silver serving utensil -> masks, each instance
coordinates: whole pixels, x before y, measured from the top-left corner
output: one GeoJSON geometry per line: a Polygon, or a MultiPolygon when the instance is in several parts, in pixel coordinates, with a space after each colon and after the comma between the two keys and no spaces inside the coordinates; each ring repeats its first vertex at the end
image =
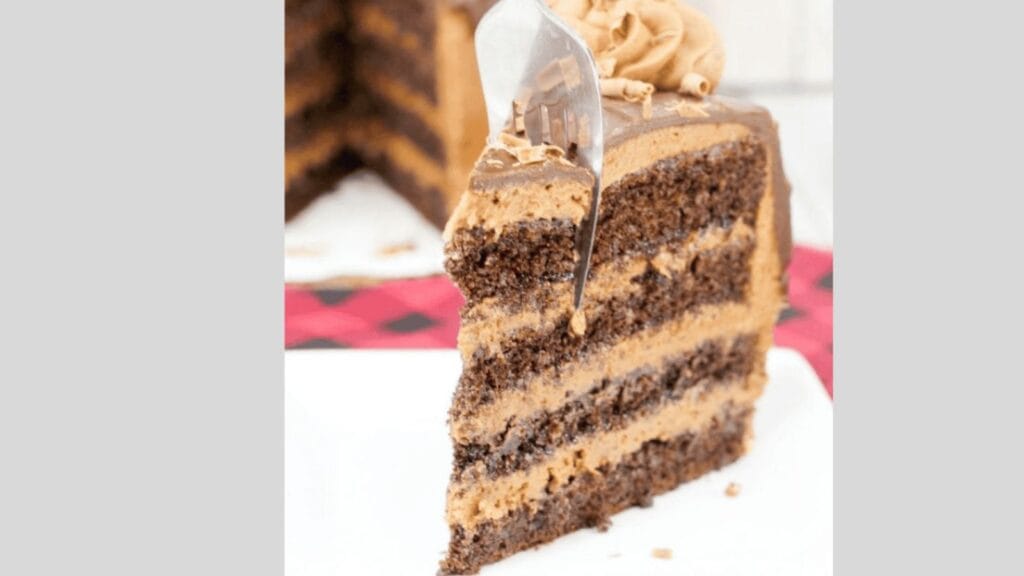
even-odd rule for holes
{"type": "Polygon", "coordinates": [[[505,129],[526,136],[533,145],[552,144],[565,150],[568,158],[592,172],[594,179],[589,213],[581,224],[576,240],[578,258],[575,271],[574,307],[578,310],[581,306],[595,235],[600,198],[603,161],[603,120],[597,68],[591,53],[583,40],[540,0],[500,0],[482,18],[475,32],[475,44],[489,123],[489,142],[494,143],[505,129]]]}

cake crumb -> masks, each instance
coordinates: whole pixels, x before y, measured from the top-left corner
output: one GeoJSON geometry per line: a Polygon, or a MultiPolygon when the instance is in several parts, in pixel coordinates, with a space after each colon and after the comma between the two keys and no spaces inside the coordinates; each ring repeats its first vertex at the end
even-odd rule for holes
{"type": "Polygon", "coordinates": [[[526,165],[547,162],[572,166],[573,164],[565,158],[565,150],[552,144],[546,144],[532,145],[529,140],[524,137],[503,132],[499,135],[499,139],[496,147],[505,151],[512,155],[520,165],[526,165]]]}
{"type": "Polygon", "coordinates": [[[735,497],[740,494],[741,488],[740,484],[735,482],[730,482],[726,488],[725,493],[728,497],[735,497]]]}
{"type": "Polygon", "coordinates": [[[672,558],[672,550],[668,548],[656,548],[652,550],[652,556],[655,558],[667,560],[672,558]]]}
{"type": "Polygon", "coordinates": [[[673,255],[667,252],[661,251],[649,261],[652,268],[659,274],[666,278],[672,279],[672,272],[670,265],[673,259],[673,255]]]}
{"type": "Polygon", "coordinates": [[[569,323],[571,332],[577,336],[583,336],[586,330],[586,318],[582,308],[574,311],[569,323]]]}
{"type": "Polygon", "coordinates": [[[384,257],[388,257],[415,250],[415,245],[411,242],[402,242],[404,243],[395,244],[382,247],[377,252],[378,256],[384,257]]]}

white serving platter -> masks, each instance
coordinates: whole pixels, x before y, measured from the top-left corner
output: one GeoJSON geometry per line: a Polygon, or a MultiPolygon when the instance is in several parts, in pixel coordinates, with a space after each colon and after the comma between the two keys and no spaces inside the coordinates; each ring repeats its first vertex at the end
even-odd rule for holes
{"type": "MultiPolygon", "coordinates": [[[[451,463],[451,451],[445,422],[448,406],[461,367],[456,351],[369,351],[323,350],[286,352],[286,571],[288,575],[435,575],[449,537],[444,518],[444,499],[451,463]]],[[[656,498],[652,508],[628,510],[613,517],[609,531],[583,530],[484,568],[481,576],[542,575],[816,575],[833,573],[833,443],[831,402],[811,367],[796,351],[773,348],[767,361],[770,381],[757,409],[753,450],[736,463],[656,498]],[[730,481],[742,488],[736,498],[724,495],[730,481]],[[655,548],[671,550],[671,559],[654,558],[655,548]]]]}

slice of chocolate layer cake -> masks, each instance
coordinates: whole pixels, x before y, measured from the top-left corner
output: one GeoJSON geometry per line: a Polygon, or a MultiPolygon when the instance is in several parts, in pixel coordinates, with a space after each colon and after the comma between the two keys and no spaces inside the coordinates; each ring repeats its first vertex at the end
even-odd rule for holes
{"type": "MultiPolygon", "coordinates": [[[[650,504],[652,497],[737,459],[748,448],[754,404],[766,383],[766,354],[772,342],[772,328],[785,299],[784,271],[790,250],[789,188],[781,168],[775,124],[766,110],[726,98],[685,96],[672,91],[655,91],[656,79],[617,77],[617,68],[631,65],[625,57],[601,73],[609,86],[604,101],[605,146],[602,195],[592,260],[581,310],[572,309],[577,230],[589,209],[592,175],[553,146],[533,146],[509,133],[485,150],[445,231],[447,270],[466,298],[458,343],[464,367],[449,414],[455,461],[446,503],[451,542],[441,570],[459,575],[580,528],[606,526],[610,515],[631,506],[650,504]]],[[[720,73],[699,64],[718,44],[713,42],[677,48],[689,63],[670,81],[685,93],[712,90],[720,73]]],[[[599,60],[604,49],[587,40],[599,60]]],[[[643,60],[649,53],[634,50],[633,58],[643,60]]],[[[652,0],[653,11],[669,4],[652,0]]]]}

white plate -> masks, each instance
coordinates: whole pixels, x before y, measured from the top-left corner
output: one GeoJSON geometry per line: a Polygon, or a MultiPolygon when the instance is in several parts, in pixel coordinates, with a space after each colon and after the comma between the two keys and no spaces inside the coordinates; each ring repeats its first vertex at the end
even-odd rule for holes
{"type": "Polygon", "coordinates": [[[318,282],[338,277],[405,278],[444,273],[443,243],[441,233],[377,175],[361,169],[340,181],[335,190],[320,197],[285,226],[285,249],[284,278],[286,282],[318,282]]]}
{"type": "MultiPolygon", "coordinates": [[[[289,576],[354,574],[433,575],[446,548],[448,533],[444,518],[444,498],[452,460],[445,419],[461,364],[455,351],[300,351],[286,353],[286,571],[289,576]]],[[[755,439],[751,452],[736,463],[656,498],[652,508],[628,510],[615,516],[607,533],[586,529],[482,569],[482,576],[552,574],[577,575],[770,575],[819,575],[832,573],[832,410],[830,401],[808,363],[792,350],[772,349],[768,358],[769,383],[755,415],[755,439]],[[723,493],[730,482],[741,484],[741,494],[731,499],[723,493]],[[670,548],[672,559],[653,558],[654,548],[670,548]]]]}

